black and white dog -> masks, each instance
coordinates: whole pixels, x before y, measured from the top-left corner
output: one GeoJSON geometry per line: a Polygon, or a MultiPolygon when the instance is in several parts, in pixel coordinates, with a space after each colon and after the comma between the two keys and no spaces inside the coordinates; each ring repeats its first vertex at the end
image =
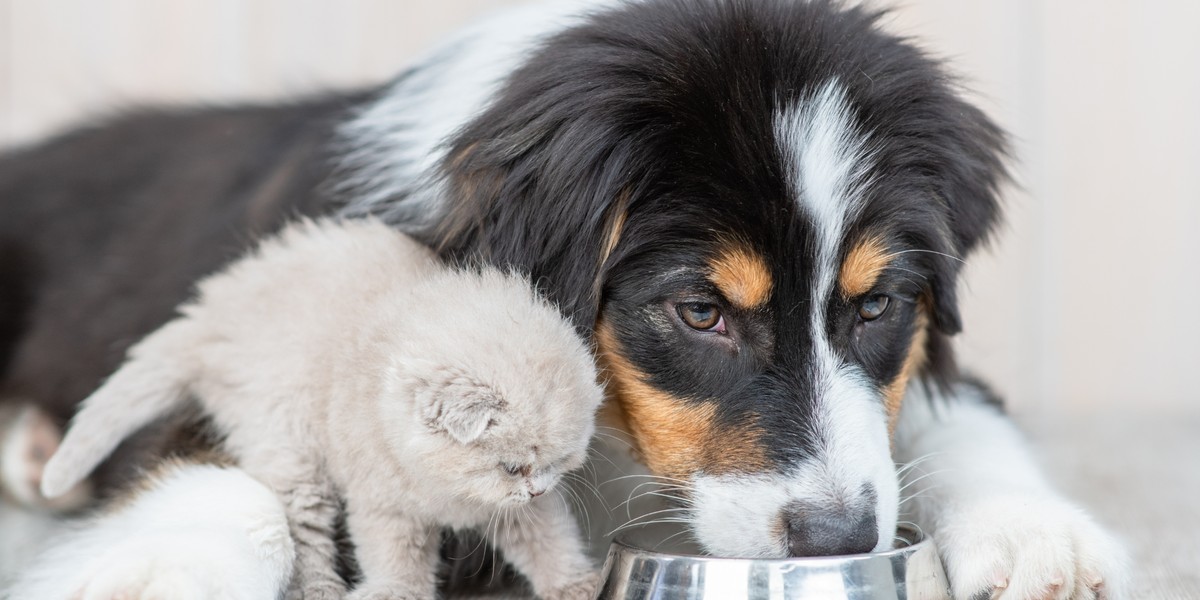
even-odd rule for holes
{"type": "MultiPolygon", "coordinates": [[[[448,259],[482,260],[525,270],[595,344],[610,395],[605,418],[632,446],[601,451],[631,456],[676,499],[669,511],[712,554],[746,556],[826,555],[889,548],[899,520],[906,517],[937,538],[956,597],[1084,598],[1120,596],[1127,569],[1114,542],[1088,516],[1050,489],[994,398],[957,374],[948,340],[961,329],[955,286],[963,259],[984,242],[998,219],[998,189],[1005,181],[1005,136],[983,113],[963,100],[941,65],[877,26],[879,14],[823,0],[645,0],[627,3],[560,4],[520,8],[468,28],[385,87],[367,94],[287,106],[141,115],[14,154],[0,162],[0,238],[10,322],[0,324],[4,391],[35,397],[64,417],[119,360],[125,347],[167,319],[193,279],[231,258],[249,233],[270,230],[290,213],[377,214],[426,241],[448,259]]],[[[222,579],[189,549],[186,569],[209,584],[222,579]]],[[[153,579],[134,555],[109,566],[153,579]]],[[[176,537],[154,551],[157,561],[189,544],[176,537]]],[[[187,514],[188,498],[154,505],[187,514]]],[[[110,480],[135,460],[127,456],[109,467],[110,480]]]]}

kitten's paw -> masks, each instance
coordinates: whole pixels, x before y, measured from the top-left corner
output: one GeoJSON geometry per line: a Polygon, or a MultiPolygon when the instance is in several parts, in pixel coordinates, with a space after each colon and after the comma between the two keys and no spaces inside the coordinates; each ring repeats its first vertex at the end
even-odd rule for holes
{"type": "Polygon", "coordinates": [[[294,586],[287,591],[286,600],[343,600],[348,597],[346,589],[338,583],[328,582],[313,582],[300,587],[294,586]]]}
{"type": "Polygon", "coordinates": [[[936,537],[955,597],[960,599],[1063,600],[1124,599],[1124,588],[1129,570],[1127,558],[1121,546],[1083,511],[1056,496],[1012,495],[978,500],[944,515],[936,537]]]}
{"type": "Polygon", "coordinates": [[[406,586],[395,584],[374,584],[367,582],[355,589],[347,596],[347,600],[426,600],[436,597],[436,591],[432,586],[428,589],[418,589],[412,586],[406,586]]]}
{"type": "Polygon", "coordinates": [[[599,573],[593,572],[582,578],[567,585],[550,590],[538,595],[544,600],[593,600],[600,588],[601,580],[599,573]]]}

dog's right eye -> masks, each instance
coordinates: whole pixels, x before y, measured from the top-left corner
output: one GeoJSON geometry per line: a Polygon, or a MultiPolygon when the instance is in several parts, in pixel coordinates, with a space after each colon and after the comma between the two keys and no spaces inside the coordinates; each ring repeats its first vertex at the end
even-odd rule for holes
{"type": "Polygon", "coordinates": [[[687,303],[677,305],[677,312],[682,320],[690,327],[699,331],[725,333],[724,323],[721,313],[715,305],[703,303],[687,303]]]}

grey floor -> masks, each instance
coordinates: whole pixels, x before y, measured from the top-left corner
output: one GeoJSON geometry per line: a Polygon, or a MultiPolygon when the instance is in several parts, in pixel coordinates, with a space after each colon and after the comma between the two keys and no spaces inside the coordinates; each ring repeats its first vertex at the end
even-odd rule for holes
{"type": "Polygon", "coordinates": [[[1183,414],[1150,416],[1125,413],[1102,413],[1081,417],[1019,419],[1040,451],[1046,466],[1063,490],[1092,510],[1096,517],[1128,543],[1136,564],[1133,599],[1200,599],[1200,402],[1195,410],[1183,414]]]}

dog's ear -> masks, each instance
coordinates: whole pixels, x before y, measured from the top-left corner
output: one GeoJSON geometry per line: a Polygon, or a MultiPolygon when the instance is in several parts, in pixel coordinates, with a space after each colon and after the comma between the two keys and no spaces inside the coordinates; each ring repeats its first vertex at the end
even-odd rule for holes
{"type": "Polygon", "coordinates": [[[426,380],[415,392],[424,423],[432,430],[445,432],[460,444],[469,444],[477,440],[506,408],[508,404],[496,389],[462,374],[426,380]]]}
{"type": "Polygon", "coordinates": [[[1002,130],[982,112],[956,95],[948,95],[944,100],[946,105],[939,113],[944,115],[937,124],[928,126],[930,139],[936,146],[936,159],[929,161],[934,168],[932,192],[945,215],[935,248],[943,255],[936,258],[932,286],[933,323],[942,334],[953,335],[961,331],[962,323],[958,305],[957,283],[965,259],[977,249],[988,242],[1000,219],[1001,208],[1000,197],[1002,186],[1010,180],[1005,163],[1008,155],[1007,139],[1002,130]]]}
{"type": "Polygon", "coordinates": [[[649,91],[638,65],[630,66],[629,46],[611,42],[609,25],[592,24],[570,29],[516,70],[507,79],[488,107],[446,141],[447,151],[439,169],[451,205],[425,240],[446,259],[479,260],[524,272],[544,296],[557,305],[583,335],[591,336],[607,275],[632,245],[633,236],[621,234],[627,216],[639,212],[638,199],[650,195],[638,186],[653,179],[650,171],[660,164],[653,149],[668,132],[647,127],[648,116],[662,110],[663,98],[649,91]]]}

